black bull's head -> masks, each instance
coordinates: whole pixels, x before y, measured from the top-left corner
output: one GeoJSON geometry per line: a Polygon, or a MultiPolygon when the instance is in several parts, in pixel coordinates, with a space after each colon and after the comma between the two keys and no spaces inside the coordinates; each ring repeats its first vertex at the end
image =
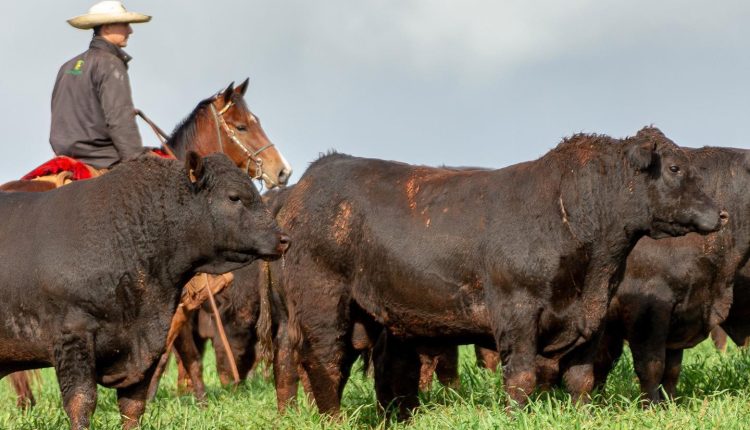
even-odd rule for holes
{"type": "Polygon", "coordinates": [[[263,202],[259,193],[248,176],[234,165],[226,156],[219,154],[211,155],[203,158],[191,151],[187,157],[186,166],[192,185],[193,192],[197,195],[202,195],[201,201],[203,205],[201,217],[205,224],[210,226],[210,233],[214,245],[213,254],[219,257],[197,268],[198,271],[210,273],[223,273],[235,270],[253,261],[258,257],[268,260],[278,259],[286,251],[290,242],[289,237],[281,231],[263,202]]]}
{"type": "Polygon", "coordinates": [[[701,233],[706,233],[718,230],[728,218],[726,212],[720,210],[712,199],[701,190],[699,180],[684,151],[663,135],[657,128],[644,128],[635,136],[626,140],[626,155],[630,164],[646,176],[646,191],[648,198],[651,223],[648,234],[655,238],[671,236],[679,236],[694,231],[701,233]]]}

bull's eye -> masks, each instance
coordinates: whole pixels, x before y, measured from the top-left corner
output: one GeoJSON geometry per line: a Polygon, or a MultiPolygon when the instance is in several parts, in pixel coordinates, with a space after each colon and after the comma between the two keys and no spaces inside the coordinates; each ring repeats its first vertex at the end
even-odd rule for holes
{"type": "Polygon", "coordinates": [[[241,200],[239,195],[235,194],[230,194],[229,197],[230,201],[235,202],[239,202],[241,200]]]}
{"type": "Polygon", "coordinates": [[[678,173],[680,170],[679,166],[675,165],[671,165],[669,168],[669,170],[673,173],[678,173]]]}
{"type": "Polygon", "coordinates": [[[240,125],[236,125],[236,129],[239,131],[247,131],[247,126],[243,124],[238,124],[240,125]]]}

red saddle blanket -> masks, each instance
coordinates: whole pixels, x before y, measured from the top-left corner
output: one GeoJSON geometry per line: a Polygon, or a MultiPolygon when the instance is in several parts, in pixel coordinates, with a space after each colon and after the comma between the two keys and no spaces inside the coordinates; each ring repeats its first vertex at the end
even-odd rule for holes
{"type": "MultiPolygon", "coordinates": [[[[82,162],[73,158],[65,156],[57,156],[36,168],[21,178],[25,181],[44,176],[55,175],[66,171],[71,173],[70,180],[78,180],[89,179],[93,177],[92,173],[89,166],[82,162]]],[[[152,148],[151,151],[163,158],[174,158],[160,149],[152,148]]]]}
{"type": "Polygon", "coordinates": [[[57,174],[66,171],[73,173],[69,179],[76,180],[88,179],[92,177],[92,174],[87,165],[82,162],[66,156],[57,156],[36,168],[21,178],[24,180],[30,180],[39,177],[53,175],[57,174]]]}

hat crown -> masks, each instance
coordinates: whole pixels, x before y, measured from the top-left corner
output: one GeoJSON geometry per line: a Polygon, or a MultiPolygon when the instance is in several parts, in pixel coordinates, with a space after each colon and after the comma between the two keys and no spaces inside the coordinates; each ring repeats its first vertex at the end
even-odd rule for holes
{"type": "Polygon", "coordinates": [[[106,0],[107,1],[102,1],[92,6],[89,10],[89,14],[119,14],[127,12],[124,6],[120,1],[106,0]]]}

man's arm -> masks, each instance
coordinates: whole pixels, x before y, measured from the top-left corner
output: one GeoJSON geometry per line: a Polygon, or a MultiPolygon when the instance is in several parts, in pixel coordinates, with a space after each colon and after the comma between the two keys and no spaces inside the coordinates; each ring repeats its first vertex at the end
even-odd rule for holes
{"type": "Polygon", "coordinates": [[[143,153],[144,149],[139,131],[136,124],[131,90],[126,67],[113,61],[102,65],[102,74],[98,92],[99,98],[112,141],[122,161],[127,161],[137,157],[143,153]]]}

